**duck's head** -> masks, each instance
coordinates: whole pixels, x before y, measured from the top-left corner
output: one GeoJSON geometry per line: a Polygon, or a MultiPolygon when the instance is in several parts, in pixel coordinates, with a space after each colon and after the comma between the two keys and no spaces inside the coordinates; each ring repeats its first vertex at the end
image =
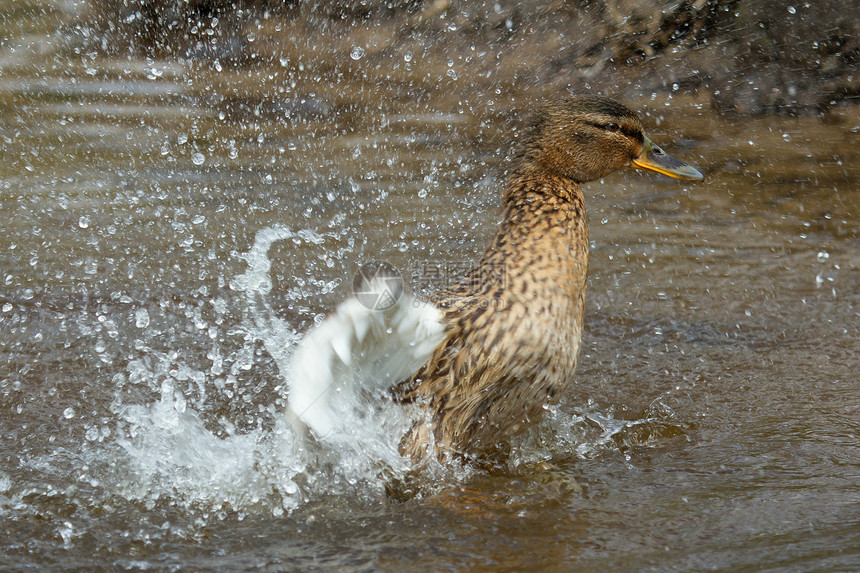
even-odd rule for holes
{"type": "Polygon", "coordinates": [[[547,106],[537,117],[525,139],[520,157],[520,170],[538,169],[578,182],[593,181],[624,167],[631,167],[655,171],[678,179],[702,180],[703,176],[698,170],[670,156],[644,135],[641,123],[635,112],[614,100],[599,96],[573,96],[547,106]]]}

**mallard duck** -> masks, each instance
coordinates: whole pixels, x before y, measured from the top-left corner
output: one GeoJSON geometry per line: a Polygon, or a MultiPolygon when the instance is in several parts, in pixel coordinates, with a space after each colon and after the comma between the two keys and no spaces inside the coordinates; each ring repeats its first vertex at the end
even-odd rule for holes
{"type": "Polygon", "coordinates": [[[407,295],[389,310],[372,310],[353,298],[346,301],[298,344],[289,373],[289,418],[321,439],[337,439],[352,418],[343,414],[355,392],[371,392],[403,404],[417,404],[424,413],[400,439],[400,454],[417,462],[434,453],[441,460],[458,458],[467,462],[494,463],[507,455],[512,437],[540,419],[544,406],[558,401],[572,381],[581,344],[589,245],[584,199],[580,185],[626,167],[650,170],[680,179],[703,180],[698,170],[668,155],[644,135],[638,115],[622,104],[600,96],[573,96],[545,106],[525,133],[503,192],[504,220],[480,260],[462,281],[421,301],[407,295]]]}

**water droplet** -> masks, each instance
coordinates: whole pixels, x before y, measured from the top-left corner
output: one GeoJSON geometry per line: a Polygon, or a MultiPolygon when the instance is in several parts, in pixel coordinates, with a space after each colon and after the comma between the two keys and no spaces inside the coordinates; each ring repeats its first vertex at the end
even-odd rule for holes
{"type": "Polygon", "coordinates": [[[64,545],[68,546],[72,541],[75,533],[71,523],[67,521],[63,523],[63,527],[58,528],[58,532],[62,538],[64,545]]]}
{"type": "Polygon", "coordinates": [[[673,91],[678,91],[680,87],[678,83],[673,83],[672,86],[673,91]]]}
{"type": "Polygon", "coordinates": [[[358,46],[354,46],[351,51],[350,54],[351,59],[355,60],[359,60],[365,55],[365,51],[362,47],[358,46]]]}
{"type": "Polygon", "coordinates": [[[185,134],[180,134],[177,139],[177,144],[181,145],[187,142],[189,137],[185,134]]]}
{"type": "Polygon", "coordinates": [[[73,418],[75,415],[75,410],[71,407],[69,407],[64,410],[63,414],[64,418],[69,419],[73,418]]]}
{"type": "Polygon", "coordinates": [[[150,322],[150,317],[148,311],[144,308],[139,308],[135,310],[135,323],[136,327],[141,328],[145,328],[149,326],[150,322]]]}
{"type": "Polygon", "coordinates": [[[192,162],[196,165],[202,165],[205,161],[205,157],[202,153],[198,152],[197,152],[192,155],[192,162]]]}
{"type": "Polygon", "coordinates": [[[173,383],[169,379],[165,379],[167,380],[162,381],[160,388],[162,394],[166,395],[172,393],[174,388],[173,383]]]}
{"type": "Polygon", "coordinates": [[[3,305],[2,310],[5,314],[6,313],[10,312],[13,308],[13,304],[7,302],[3,305]]]}
{"type": "Polygon", "coordinates": [[[797,12],[795,7],[790,5],[787,9],[790,14],[796,14],[796,12],[797,12]]]}
{"type": "Polygon", "coordinates": [[[817,253],[817,258],[819,262],[823,262],[827,261],[830,257],[829,253],[825,251],[821,251],[817,253]]]}
{"type": "Polygon", "coordinates": [[[83,215],[79,218],[78,225],[80,228],[85,229],[89,227],[90,222],[90,218],[86,215],[83,215]]]}
{"type": "Polygon", "coordinates": [[[785,142],[789,142],[791,141],[791,137],[790,134],[786,133],[784,133],[783,132],[782,137],[785,142]]]}

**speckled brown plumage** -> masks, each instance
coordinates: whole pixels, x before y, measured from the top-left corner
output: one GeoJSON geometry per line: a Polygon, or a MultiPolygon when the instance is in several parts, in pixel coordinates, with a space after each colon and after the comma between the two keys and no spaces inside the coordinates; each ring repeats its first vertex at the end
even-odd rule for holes
{"type": "Polygon", "coordinates": [[[497,233],[474,269],[458,285],[433,295],[430,301],[442,309],[448,330],[446,338],[423,367],[392,390],[397,401],[420,403],[429,413],[428,421],[417,422],[401,441],[401,453],[417,460],[426,455],[428,444],[434,443],[439,457],[451,455],[469,460],[491,461],[505,456],[511,436],[540,418],[544,405],[557,401],[572,381],[581,342],[588,259],[588,236],[583,195],[578,183],[595,180],[628,165],[643,152],[643,131],[635,112],[605,97],[574,97],[546,106],[526,132],[503,194],[504,218],[497,233]]]}

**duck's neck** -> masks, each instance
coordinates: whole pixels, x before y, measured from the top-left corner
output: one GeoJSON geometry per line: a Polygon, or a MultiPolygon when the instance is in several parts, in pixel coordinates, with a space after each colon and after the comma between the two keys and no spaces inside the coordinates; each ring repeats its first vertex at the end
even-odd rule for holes
{"type": "Polygon", "coordinates": [[[530,275],[555,283],[554,289],[564,285],[563,290],[584,288],[584,277],[587,271],[588,247],[588,235],[583,194],[578,185],[571,180],[544,172],[519,170],[511,176],[504,194],[504,219],[494,239],[483,256],[484,263],[504,265],[507,278],[530,275]]]}
{"type": "Polygon", "coordinates": [[[543,170],[520,168],[511,175],[505,188],[503,196],[506,218],[535,214],[539,216],[544,216],[548,213],[559,211],[565,212],[575,208],[584,218],[584,203],[581,190],[575,182],[567,178],[549,173],[543,170]]]}
{"type": "Polygon", "coordinates": [[[503,198],[504,210],[504,220],[500,229],[500,234],[505,234],[515,244],[523,248],[531,246],[557,248],[566,250],[571,246],[569,241],[553,242],[551,238],[569,238],[577,241],[587,241],[584,198],[581,190],[577,184],[569,179],[539,171],[519,170],[511,176],[505,189],[503,198]]]}

